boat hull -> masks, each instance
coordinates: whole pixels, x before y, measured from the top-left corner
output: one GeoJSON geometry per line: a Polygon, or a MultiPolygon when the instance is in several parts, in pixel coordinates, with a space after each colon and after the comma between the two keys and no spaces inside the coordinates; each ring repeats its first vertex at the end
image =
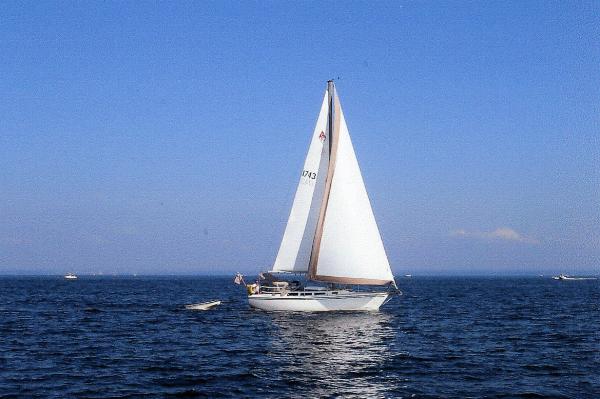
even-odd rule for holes
{"type": "Polygon", "coordinates": [[[319,296],[306,295],[302,296],[291,296],[275,294],[257,294],[248,296],[249,305],[254,308],[267,311],[303,311],[308,312],[331,311],[378,311],[381,305],[385,303],[389,295],[387,292],[347,292],[349,293],[331,294],[327,294],[319,296]]]}

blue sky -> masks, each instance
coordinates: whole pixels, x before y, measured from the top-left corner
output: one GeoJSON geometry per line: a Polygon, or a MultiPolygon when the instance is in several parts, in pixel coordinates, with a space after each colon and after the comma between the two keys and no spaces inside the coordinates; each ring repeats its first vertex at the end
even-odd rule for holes
{"type": "Polygon", "coordinates": [[[251,272],[270,267],[276,254],[327,80],[339,76],[337,86],[375,213],[393,269],[398,274],[477,274],[600,273],[600,2],[397,2],[2,2],[0,10],[0,273],[210,273],[251,272]]]}

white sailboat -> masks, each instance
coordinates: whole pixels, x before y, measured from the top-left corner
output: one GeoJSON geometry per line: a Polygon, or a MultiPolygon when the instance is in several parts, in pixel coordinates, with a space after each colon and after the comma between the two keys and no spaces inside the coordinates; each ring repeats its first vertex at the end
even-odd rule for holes
{"type": "Polygon", "coordinates": [[[322,104],[281,244],[272,269],[262,281],[248,286],[248,296],[250,307],[266,310],[311,311],[356,310],[376,310],[389,299],[390,295],[398,291],[372,210],[335,87],[333,81],[329,81],[322,104]],[[312,287],[295,282],[277,281],[273,275],[287,274],[306,274],[307,280],[323,284],[312,287]],[[367,286],[358,290],[352,290],[351,286],[367,286]],[[387,286],[387,290],[380,289],[387,286]]]}
{"type": "Polygon", "coordinates": [[[574,280],[572,281],[579,280],[596,280],[596,278],[594,277],[577,277],[569,276],[565,274],[562,273],[557,276],[555,276],[551,277],[555,280],[574,280]]]}

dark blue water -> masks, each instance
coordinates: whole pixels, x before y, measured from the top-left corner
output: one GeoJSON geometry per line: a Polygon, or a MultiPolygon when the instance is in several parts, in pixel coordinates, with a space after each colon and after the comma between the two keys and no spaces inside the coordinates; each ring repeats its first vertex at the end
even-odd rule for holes
{"type": "Polygon", "coordinates": [[[550,279],[418,278],[399,280],[404,295],[385,305],[380,313],[327,313],[317,314],[267,313],[248,309],[242,289],[232,284],[231,278],[81,278],[76,281],[53,278],[0,278],[0,398],[259,397],[488,397],[492,398],[533,397],[600,398],[600,281],[554,281],[550,279]],[[184,304],[223,298],[223,305],[207,312],[184,310],[184,304]]]}

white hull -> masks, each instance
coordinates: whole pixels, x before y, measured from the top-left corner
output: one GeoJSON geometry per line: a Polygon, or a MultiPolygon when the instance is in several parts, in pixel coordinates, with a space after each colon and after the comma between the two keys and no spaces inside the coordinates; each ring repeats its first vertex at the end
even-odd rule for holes
{"type": "Polygon", "coordinates": [[[248,296],[249,305],[254,308],[269,311],[304,311],[308,312],[327,311],[378,311],[380,306],[385,303],[389,295],[387,292],[349,292],[334,294],[328,292],[321,295],[282,296],[279,294],[257,294],[248,296]]]}

